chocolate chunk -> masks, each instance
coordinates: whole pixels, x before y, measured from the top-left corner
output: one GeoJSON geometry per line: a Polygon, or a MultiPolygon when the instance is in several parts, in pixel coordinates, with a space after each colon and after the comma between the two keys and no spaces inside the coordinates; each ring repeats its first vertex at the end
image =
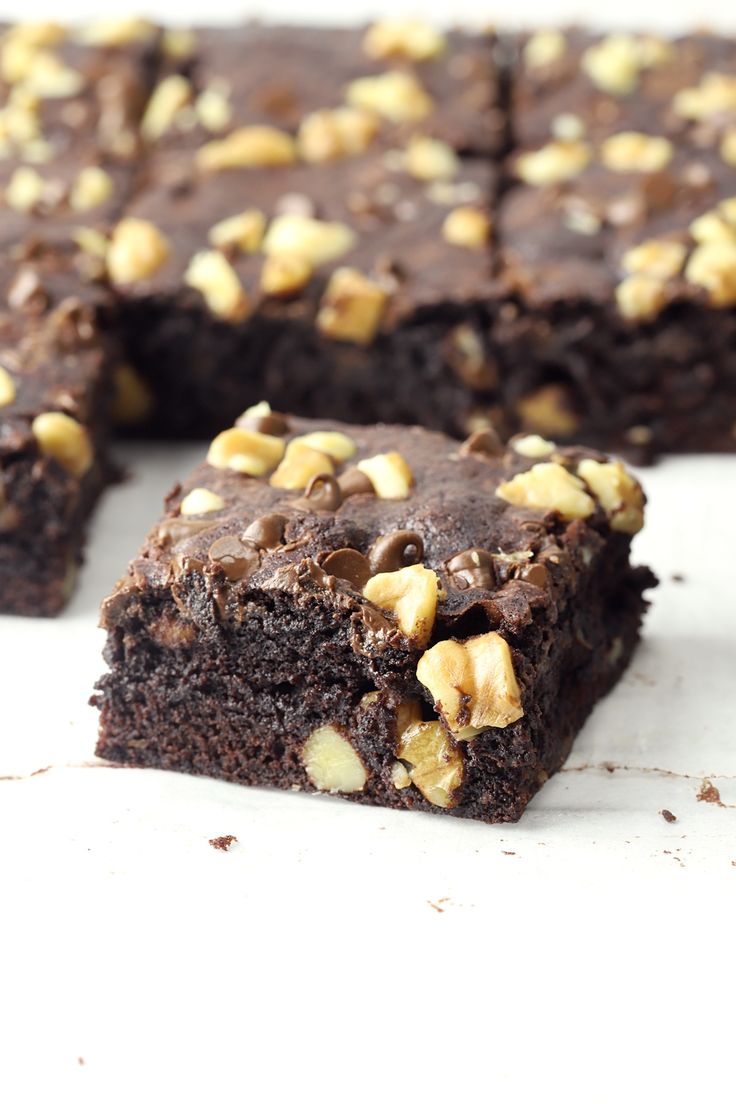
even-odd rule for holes
{"type": "Polygon", "coordinates": [[[344,499],[345,498],[358,494],[375,494],[373,485],[367,475],[355,467],[347,468],[338,478],[338,483],[344,499]]]}
{"type": "Polygon", "coordinates": [[[343,548],[330,553],[322,562],[321,567],[329,574],[346,581],[361,592],[372,574],[371,568],[368,560],[364,555],[352,548],[343,548]]]}
{"type": "Polygon", "coordinates": [[[504,451],[504,447],[496,431],[489,427],[472,433],[460,446],[460,455],[465,456],[471,455],[481,457],[496,457],[502,455],[504,451]]]}
{"type": "Polygon", "coordinates": [[[547,569],[544,564],[538,563],[526,564],[519,572],[518,578],[526,582],[545,590],[549,584],[549,574],[547,569]]]}
{"type": "Polygon", "coordinates": [[[381,537],[373,545],[369,553],[369,561],[371,570],[373,574],[395,571],[422,561],[424,553],[424,545],[421,536],[416,532],[409,530],[399,530],[381,537]]]}
{"type": "Polygon", "coordinates": [[[342,502],[342,492],[337,480],[333,475],[322,473],[312,477],[307,485],[303,499],[299,499],[295,504],[311,510],[333,512],[338,509],[342,502]]]}
{"type": "Polygon", "coordinates": [[[253,545],[259,549],[269,550],[279,546],[283,541],[284,532],[288,520],[283,514],[273,513],[256,518],[244,531],[241,539],[253,545]]]}
{"type": "Polygon", "coordinates": [[[284,436],[288,433],[290,428],[288,419],[283,414],[272,411],[268,413],[243,414],[235,422],[238,427],[272,436],[284,436]]]}
{"type": "Polygon", "coordinates": [[[156,540],[161,548],[169,548],[199,533],[215,528],[215,523],[210,520],[182,517],[178,516],[164,519],[158,526],[156,532],[156,540]]]}
{"type": "Polygon", "coordinates": [[[446,562],[445,568],[452,584],[460,590],[471,588],[493,589],[496,582],[493,558],[489,552],[481,548],[471,548],[459,553],[446,562]]]}
{"type": "Polygon", "coordinates": [[[224,536],[215,541],[210,547],[208,555],[211,562],[222,568],[229,582],[235,582],[246,577],[259,567],[260,558],[257,550],[251,546],[243,544],[241,540],[235,536],[224,536]]]}

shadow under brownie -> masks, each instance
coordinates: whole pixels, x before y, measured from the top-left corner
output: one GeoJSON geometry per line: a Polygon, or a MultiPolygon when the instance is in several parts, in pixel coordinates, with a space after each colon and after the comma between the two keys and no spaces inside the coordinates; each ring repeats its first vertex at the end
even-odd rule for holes
{"type": "Polygon", "coordinates": [[[620,463],[584,449],[560,448],[535,436],[518,437],[506,449],[489,433],[476,434],[463,444],[423,429],[392,426],[360,427],[283,418],[261,405],[215,439],[204,464],[168,498],[167,510],[103,609],[108,666],[95,699],[102,712],[98,754],[117,761],[204,774],[244,783],[338,793],[356,801],[494,821],[516,820],[547,777],[559,768],[588,712],[619,678],[637,641],[651,572],[629,565],[629,540],[642,523],[642,490],[620,463]]]}

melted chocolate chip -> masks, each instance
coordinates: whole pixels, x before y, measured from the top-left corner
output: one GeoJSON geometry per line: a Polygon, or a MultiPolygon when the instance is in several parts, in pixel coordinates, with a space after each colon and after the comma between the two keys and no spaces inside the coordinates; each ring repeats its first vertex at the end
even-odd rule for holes
{"type": "Polygon", "coordinates": [[[241,539],[259,549],[270,550],[282,544],[286,524],[288,519],[282,514],[274,513],[261,516],[253,521],[244,531],[241,539]]]}
{"type": "Polygon", "coordinates": [[[257,414],[243,414],[236,421],[235,426],[271,436],[284,436],[289,432],[290,428],[288,420],[284,415],[277,412],[272,411],[269,413],[257,414]]]}
{"type": "Polygon", "coordinates": [[[243,579],[259,567],[260,558],[257,550],[252,546],[243,544],[240,539],[235,536],[224,536],[215,541],[209,548],[209,558],[211,562],[221,568],[230,582],[234,582],[243,579]]]}
{"type": "Polygon", "coordinates": [[[334,476],[326,473],[321,473],[312,477],[306,487],[304,497],[294,504],[312,510],[333,512],[338,509],[342,502],[343,498],[342,492],[337,480],[334,476]]]}
{"type": "Polygon", "coordinates": [[[201,532],[214,527],[215,523],[210,520],[196,519],[179,516],[165,519],[160,523],[156,531],[156,539],[161,548],[168,548],[201,532]]]}
{"type": "Polygon", "coordinates": [[[414,531],[404,530],[399,530],[393,533],[380,537],[373,545],[369,553],[369,561],[371,570],[373,574],[395,571],[422,561],[424,553],[423,541],[420,535],[414,531]]]}
{"type": "Polygon", "coordinates": [[[344,548],[331,552],[322,562],[321,567],[329,574],[347,582],[356,589],[362,591],[372,574],[370,565],[367,558],[355,549],[349,548],[344,548]]]}
{"type": "Polygon", "coordinates": [[[445,563],[446,570],[452,584],[460,590],[472,588],[494,589],[496,578],[492,555],[486,550],[479,548],[471,548],[457,554],[445,563]]]}
{"type": "Polygon", "coordinates": [[[542,563],[533,563],[523,567],[519,573],[519,578],[526,582],[545,590],[549,584],[549,574],[547,568],[542,563]]]}
{"type": "Polygon", "coordinates": [[[338,484],[344,498],[357,494],[375,494],[373,485],[367,475],[354,466],[345,470],[338,478],[338,484]]]}
{"type": "Polygon", "coordinates": [[[491,427],[472,433],[462,444],[459,451],[461,456],[492,457],[497,457],[504,453],[504,447],[497,433],[491,427]]]}

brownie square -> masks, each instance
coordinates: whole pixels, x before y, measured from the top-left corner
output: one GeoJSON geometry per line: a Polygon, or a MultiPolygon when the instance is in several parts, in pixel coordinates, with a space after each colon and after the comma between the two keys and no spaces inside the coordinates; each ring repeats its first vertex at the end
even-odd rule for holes
{"type": "Polygon", "coordinates": [[[81,554],[85,524],[99,493],[111,475],[106,450],[109,423],[111,340],[100,334],[98,325],[99,291],[81,281],[71,254],[58,247],[36,245],[12,262],[6,259],[0,279],[3,306],[0,310],[0,613],[50,615],[60,611],[72,591],[81,554]]]}
{"type": "Polygon", "coordinates": [[[426,429],[392,426],[362,427],[285,418],[261,403],[211,443],[207,461],[168,497],[165,518],[155,527],[103,610],[108,670],[95,700],[102,711],[98,754],[115,761],[185,771],[244,783],[335,793],[360,802],[493,821],[516,820],[548,776],[559,768],[590,709],[615,683],[633,652],[652,575],[629,564],[630,539],[642,524],[643,493],[621,463],[589,450],[559,447],[537,436],[521,436],[505,448],[487,431],[461,444],[426,429]]]}
{"type": "Polygon", "coordinates": [[[546,32],[549,37],[533,36],[522,46],[514,98],[514,131],[519,144],[506,162],[509,184],[499,205],[496,222],[499,267],[509,297],[493,330],[505,385],[504,402],[519,428],[633,452],[643,459],[664,451],[732,450],[736,439],[736,360],[733,353],[736,322],[736,148],[736,85],[732,76],[736,43],[706,36],[674,41],[615,35],[602,39],[576,33],[546,32]],[[547,63],[529,66],[529,57],[541,56],[539,42],[547,42],[547,63]]]}

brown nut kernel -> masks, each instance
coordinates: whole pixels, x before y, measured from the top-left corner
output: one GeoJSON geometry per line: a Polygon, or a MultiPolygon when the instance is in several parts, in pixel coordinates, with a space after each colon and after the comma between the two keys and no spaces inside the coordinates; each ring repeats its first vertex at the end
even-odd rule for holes
{"type": "Polygon", "coordinates": [[[194,254],[183,276],[183,282],[201,293],[212,314],[233,321],[240,321],[247,317],[250,307],[247,295],[234,268],[219,250],[205,250],[194,254]]]}
{"type": "Polygon", "coordinates": [[[729,128],[724,133],[721,140],[719,150],[722,160],[728,165],[732,167],[736,167],[736,128],[729,128]]]}
{"type": "Polygon", "coordinates": [[[260,559],[258,552],[252,545],[246,545],[235,536],[224,536],[219,538],[210,546],[208,554],[210,562],[221,568],[230,582],[236,582],[249,576],[259,567],[260,559]]]}
{"type": "Polygon", "coordinates": [[[355,442],[346,434],[336,431],[314,431],[293,439],[299,441],[326,454],[339,462],[343,462],[353,457],[356,451],[355,442]]]}
{"type": "Polygon", "coordinates": [[[625,252],[622,258],[622,267],[628,274],[643,274],[665,280],[676,276],[681,272],[687,253],[686,247],[681,242],[653,239],[649,239],[625,252]]]}
{"type": "Polygon", "coordinates": [[[148,278],[157,272],[168,259],[170,251],[169,243],[153,223],[146,220],[128,217],[120,221],[114,229],[107,251],[107,270],[112,281],[117,284],[125,284],[148,278]]]}
{"type": "Polygon", "coordinates": [[[42,454],[51,457],[71,475],[80,478],[91,468],[94,457],[93,450],[87,430],[73,418],[61,412],[47,412],[36,416],[32,423],[32,433],[42,454]]]}
{"type": "Polygon", "coordinates": [[[516,175],[525,183],[536,186],[553,185],[573,178],[581,173],[588,165],[592,156],[591,146],[581,141],[553,141],[535,151],[522,154],[517,159],[515,165],[516,175]]]}
{"type": "Polygon", "coordinates": [[[344,548],[333,551],[324,559],[320,565],[327,574],[346,581],[357,590],[362,592],[372,574],[368,560],[364,555],[352,548],[344,548]]]}
{"type": "Polygon", "coordinates": [[[413,481],[413,474],[405,459],[397,452],[378,454],[360,461],[357,466],[358,470],[368,477],[378,498],[393,500],[403,499],[408,497],[413,481]]]}
{"type": "Polygon", "coordinates": [[[410,139],[404,155],[404,169],[410,176],[423,181],[449,180],[457,175],[460,169],[460,162],[454,150],[444,141],[426,136],[416,135],[410,139]]]}
{"type": "Polygon", "coordinates": [[[633,321],[648,321],[656,317],[666,305],[667,297],[665,282],[659,277],[638,273],[627,277],[618,285],[615,292],[617,305],[622,316],[633,321]]]}
{"type": "Polygon", "coordinates": [[[318,790],[335,793],[353,793],[362,791],[369,776],[364,764],[346,736],[333,725],[325,725],[313,730],[300,751],[308,778],[318,790]]]}
{"type": "Polygon", "coordinates": [[[510,650],[506,641],[497,632],[489,632],[466,641],[444,640],[435,645],[420,658],[417,668],[417,678],[432,694],[436,710],[442,715],[451,731],[471,739],[476,733],[465,733],[466,729],[481,729],[490,726],[504,728],[524,715],[510,650]]]}
{"type": "Polygon", "coordinates": [[[551,29],[545,29],[531,35],[525,44],[523,50],[523,60],[526,68],[540,68],[553,64],[565,55],[567,48],[567,42],[565,37],[559,30],[551,29]]]}
{"type": "Polygon", "coordinates": [[[689,230],[691,235],[698,244],[721,241],[732,242],[736,241],[736,229],[726,216],[715,210],[701,215],[690,223],[689,230]]]}
{"type": "Polygon", "coordinates": [[[374,113],[359,108],[341,107],[336,109],[316,111],[306,116],[301,122],[297,139],[300,154],[304,160],[314,163],[328,162],[363,153],[368,149],[378,133],[379,121],[374,113]]]}
{"type": "Polygon", "coordinates": [[[581,66],[598,89],[614,95],[625,96],[634,91],[638,82],[640,71],[643,66],[643,58],[638,43],[632,36],[621,34],[613,34],[589,47],[582,55],[581,66]]]}
{"type": "Polygon", "coordinates": [[[264,294],[270,296],[288,298],[300,292],[308,283],[313,273],[312,266],[309,261],[298,255],[273,255],[265,258],[260,279],[260,287],[264,294]]]}
{"type": "Polygon", "coordinates": [[[421,563],[424,555],[424,544],[420,535],[414,531],[406,530],[399,530],[376,539],[369,552],[369,561],[372,574],[376,574],[396,571],[408,566],[421,563]]]}
{"type": "Polygon", "coordinates": [[[268,401],[262,401],[249,408],[236,419],[235,426],[241,428],[252,430],[265,434],[278,437],[285,436],[290,430],[290,425],[286,416],[278,412],[273,411],[268,401]]]}
{"type": "MultiPolygon", "coordinates": [[[[401,734],[398,742],[397,753],[399,759],[409,764],[408,776],[428,802],[442,808],[450,808],[455,802],[454,795],[463,780],[464,762],[462,750],[454,743],[439,721],[412,723],[401,734]]],[[[406,783],[400,771],[396,771],[393,783],[402,789],[406,783]]]]}
{"type": "Polygon", "coordinates": [[[703,288],[708,292],[710,302],[717,307],[724,307],[736,304],[736,243],[721,241],[699,245],[692,253],[685,269],[685,277],[690,283],[703,288]]]}
{"type": "Polygon", "coordinates": [[[328,455],[296,440],[292,440],[288,445],[283,459],[271,477],[270,485],[290,490],[301,490],[305,488],[313,477],[324,474],[333,475],[334,469],[332,461],[328,455]]]}
{"type": "Polygon", "coordinates": [[[490,590],[495,587],[495,573],[492,554],[481,548],[471,548],[457,554],[449,559],[444,566],[451,582],[457,589],[480,588],[490,590]]]}
{"type": "Polygon", "coordinates": [[[34,209],[43,199],[46,185],[43,179],[35,169],[28,167],[21,167],[16,169],[5,189],[4,196],[6,204],[14,210],[21,212],[28,212],[34,209]]]}
{"type": "Polygon", "coordinates": [[[422,61],[437,57],[444,51],[446,44],[445,36],[438,30],[427,23],[413,20],[386,20],[372,24],[363,37],[363,49],[368,56],[377,59],[386,59],[395,58],[422,61]]]}
{"type": "Polygon", "coordinates": [[[462,206],[456,208],[448,214],[443,223],[442,230],[443,237],[448,243],[461,247],[474,249],[483,247],[487,244],[491,230],[491,219],[485,212],[470,206],[462,206]]]}
{"type": "Polygon", "coordinates": [[[363,591],[364,597],[378,606],[395,614],[399,629],[420,647],[424,647],[430,638],[435,619],[438,597],[438,580],[435,573],[418,563],[395,571],[375,575],[366,584],[363,591]]]}
{"type": "Polygon", "coordinates": [[[140,126],[141,135],[148,142],[155,142],[172,128],[180,111],[190,103],[192,98],[192,85],[183,75],[173,74],[164,78],[153,91],[144,112],[140,126]]]}
{"type": "Polygon", "coordinates": [[[245,530],[242,535],[242,540],[253,545],[258,549],[269,550],[277,547],[283,543],[284,534],[288,519],[282,514],[272,513],[254,519],[245,530]]]}
{"type": "Polygon", "coordinates": [[[203,172],[217,172],[225,170],[241,168],[279,166],[293,163],[296,159],[296,145],[293,138],[285,132],[269,126],[249,126],[234,130],[226,137],[205,143],[196,153],[196,164],[203,172]]]}
{"type": "Polygon", "coordinates": [[[286,213],[273,218],[262,244],[262,250],[268,256],[299,256],[315,267],[335,261],[352,248],[356,240],[355,233],[347,225],[336,222],[327,222],[308,216],[296,213],[286,213]]]}
{"type": "Polygon", "coordinates": [[[232,117],[232,107],[229,100],[229,89],[223,81],[223,87],[214,84],[206,88],[197,96],[194,106],[194,112],[199,123],[207,130],[214,133],[224,130],[230,122],[232,117]]]}
{"type": "Polygon", "coordinates": [[[620,461],[603,463],[590,459],[584,459],[579,464],[577,469],[578,473],[598,499],[608,515],[612,529],[632,535],[640,531],[643,525],[643,513],[644,499],[641,487],[620,461]]]}
{"type": "Polygon", "coordinates": [[[378,329],[386,306],[388,297],[384,288],[355,269],[344,267],[335,270],[329,280],[316,319],[317,328],[331,338],[363,344],[371,343],[378,329]]]}
{"type": "Polygon", "coordinates": [[[280,438],[249,430],[235,427],[221,432],[212,442],[207,453],[207,461],[211,466],[221,469],[227,469],[253,476],[263,476],[273,469],[283,457],[285,450],[284,442],[280,438]]]}
{"type": "Polygon", "coordinates": [[[196,487],[183,498],[180,504],[180,516],[190,516],[218,511],[224,508],[225,502],[221,496],[204,487],[196,487]]]}
{"type": "Polygon", "coordinates": [[[321,473],[312,477],[307,484],[303,498],[294,504],[306,507],[308,509],[316,511],[335,512],[342,503],[342,494],[337,480],[333,475],[326,473],[321,473]]]}
{"type": "Polygon", "coordinates": [[[433,101],[414,75],[400,70],[392,70],[383,74],[359,78],[350,83],[346,90],[346,100],[352,106],[374,111],[379,115],[395,123],[418,121],[429,115],[433,107],[433,101]]]}
{"type": "Polygon", "coordinates": [[[510,481],[502,483],[496,490],[496,495],[510,504],[545,511],[555,511],[565,520],[587,517],[595,511],[595,501],[585,492],[583,483],[558,463],[536,463],[530,470],[515,475],[510,481]]]}
{"type": "Polygon", "coordinates": [[[113,180],[105,170],[97,166],[87,166],[81,170],[71,190],[69,197],[69,204],[72,209],[78,211],[87,211],[103,204],[109,199],[113,191],[113,180]]]}
{"type": "Polygon", "coordinates": [[[540,460],[550,456],[555,450],[555,443],[544,438],[538,434],[527,434],[512,438],[509,443],[514,452],[526,458],[540,460]]]}
{"type": "Polygon", "coordinates": [[[580,417],[571,407],[570,391],[562,384],[547,384],[519,399],[516,405],[516,412],[523,428],[533,433],[550,434],[559,437],[570,437],[580,426],[580,417]]]}
{"type": "Polygon", "coordinates": [[[600,149],[600,156],[602,164],[609,169],[616,172],[635,172],[650,173],[662,171],[669,163],[674,153],[674,148],[669,139],[659,136],[653,136],[634,131],[624,131],[610,137],[603,142],[600,149]]]}
{"type": "Polygon", "coordinates": [[[265,214],[256,208],[249,208],[241,213],[224,219],[213,225],[209,231],[208,238],[211,245],[220,249],[237,249],[247,253],[257,252],[261,246],[266,226],[265,214]]]}
{"type": "Polygon", "coordinates": [[[7,406],[14,402],[17,393],[15,383],[7,369],[0,365],[0,408],[7,406]]]}
{"type": "Polygon", "coordinates": [[[105,47],[116,47],[128,45],[132,43],[150,39],[155,34],[155,26],[149,21],[139,17],[109,17],[95,20],[87,24],[78,31],[77,36],[84,44],[105,47]]]}
{"type": "Polygon", "coordinates": [[[695,121],[721,115],[726,116],[736,110],[736,76],[724,73],[708,72],[702,78],[699,86],[683,89],[675,94],[672,104],[674,112],[684,118],[695,121]]]}

